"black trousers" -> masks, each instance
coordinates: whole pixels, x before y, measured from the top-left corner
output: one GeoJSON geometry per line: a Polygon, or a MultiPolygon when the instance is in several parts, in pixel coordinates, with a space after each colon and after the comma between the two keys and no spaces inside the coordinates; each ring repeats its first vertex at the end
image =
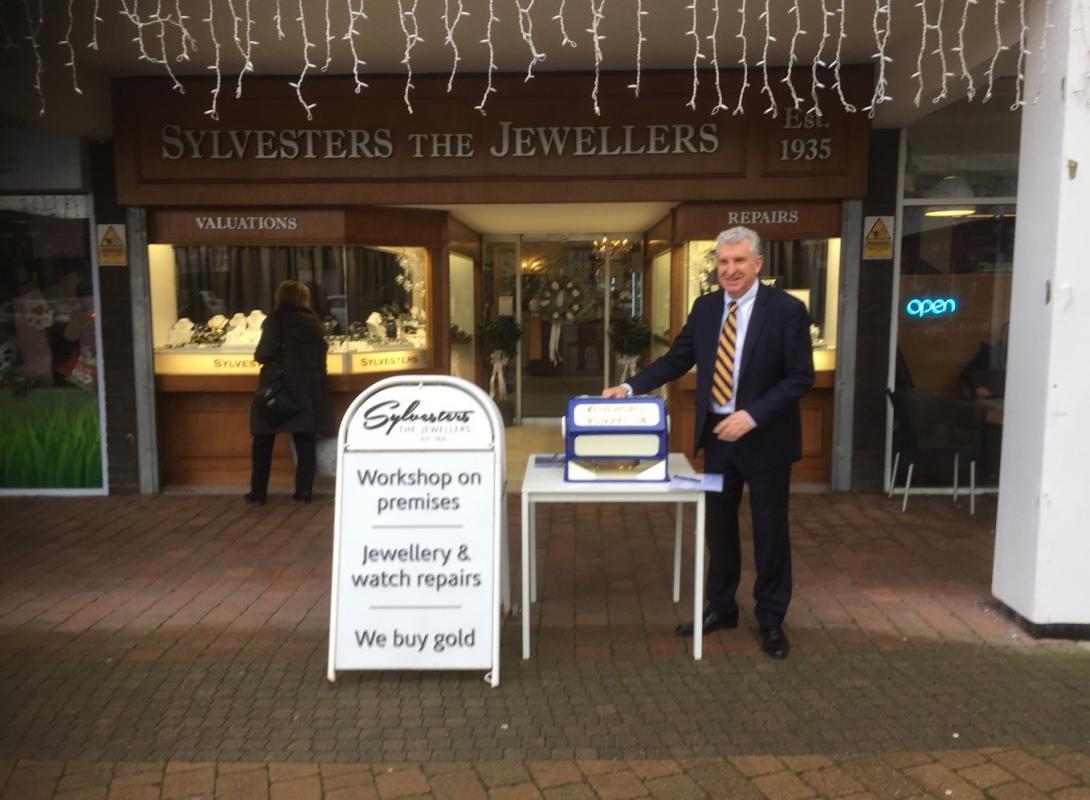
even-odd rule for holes
{"type": "MultiPolygon", "coordinates": [[[[315,435],[311,433],[292,433],[297,459],[295,478],[295,494],[300,495],[309,495],[312,490],[316,466],[315,435]]],[[[270,473],[275,434],[257,434],[252,437],[252,456],[251,495],[261,498],[266,496],[270,473]]]]}
{"type": "Polygon", "coordinates": [[[738,514],[744,484],[749,486],[756,579],[753,591],[756,618],[760,626],[779,625],[784,619],[792,594],[791,560],[788,521],[788,507],[790,483],[790,465],[754,472],[736,458],[734,444],[718,440],[711,431],[722,415],[710,415],[703,443],[706,472],[724,475],[723,492],[706,494],[706,541],[710,556],[706,585],[707,604],[723,614],[737,610],[736,592],[740,582],[741,564],[738,514]]]}

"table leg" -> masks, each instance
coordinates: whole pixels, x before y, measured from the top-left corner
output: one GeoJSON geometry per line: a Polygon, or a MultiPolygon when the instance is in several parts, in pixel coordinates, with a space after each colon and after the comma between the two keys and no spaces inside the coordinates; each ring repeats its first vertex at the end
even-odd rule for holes
{"type": "Polygon", "coordinates": [[[675,532],[674,555],[673,592],[673,601],[676,605],[680,600],[680,574],[681,566],[682,532],[683,503],[677,502],[675,510],[675,532]]]}
{"type": "Polygon", "coordinates": [[[529,527],[530,523],[530,503],[528,497],[524,492],[521,496],[521,548],[522,578],[521,582],[522,604],[521,610],[522,622],[522,640],[523,660],[530,659],[530,557],[529,553],[531,538],[529,527]]]}
{"type": "Polygon", "coordinates": [[[538,598],[537,577],[538,573],[537,564],[536,539],[536,505],[530,501],[529,510],[529,520],[530,542],[529,546],[531,602],[537,602],[538,598]]]}
{"type": "Polygon", "coordinates": [[[696,502],[696,518],[694,568],[694,596],[693,619],[694,631],[693,648],[694,660],[702,659],[704,571],[705,527],[705,501],[702,494],[696,502]]]}

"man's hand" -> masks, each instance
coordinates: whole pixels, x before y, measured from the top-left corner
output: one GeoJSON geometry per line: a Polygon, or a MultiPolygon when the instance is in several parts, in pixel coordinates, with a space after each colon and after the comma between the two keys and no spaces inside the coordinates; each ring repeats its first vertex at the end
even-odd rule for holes
{"type": "Polygon", "coordinates": [[[984,386],[978,386],[975,390],[975,396],[978,398],[988,398],[992,396],[992,393],[988,387],[984,386]]]}
{"type": "Polygon", "coordinates": [[[627,388],[622,385],[605,388],[601,395],[603,398],[618,399],[622,399],[628,397],[629,395],[627,388]]]}
{"type": "Polygon", "coordinates": [[[713,430],[718,439],[732,442],[737,441],[747,434],[756,427],[749,414],[743,411],[731,414],[717,424],[713,430]]]}

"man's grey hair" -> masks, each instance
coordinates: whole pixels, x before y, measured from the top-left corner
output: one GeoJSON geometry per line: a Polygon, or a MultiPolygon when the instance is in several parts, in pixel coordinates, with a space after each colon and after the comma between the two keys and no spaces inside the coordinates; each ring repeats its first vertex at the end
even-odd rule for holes
{"type": "Polygon", "coordinates": [[[742,241],[749,240],[754,255],[761,255],[761,240],[758,234],[751,229],[743,226],[736,226],[723,231],[719,233],[716,239],[716,250],[722,245],[735,245],[741,243],[742,241]]]}

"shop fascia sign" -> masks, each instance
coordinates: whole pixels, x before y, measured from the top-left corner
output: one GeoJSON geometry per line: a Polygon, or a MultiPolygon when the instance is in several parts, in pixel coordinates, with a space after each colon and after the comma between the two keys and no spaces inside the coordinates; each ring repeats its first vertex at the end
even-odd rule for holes
{"type": "MultiPolygon", "coordinates": [[[[482,149],[491,157],[654,155],[705,154],[716,153],[720,145],[717,123],[575,126],[519,126],[510,121],[498,121],[486,142],[481,143],[473,132],[410,132],[399,142],[414,159],[445,158],[474,158],[482,149]]],[[[217,129],[189,128],[173,122],[160,127],[160,156],[167,161],[208,159],[212,160],[387,159],[394,156],[399,144],[390,128],[358,129],[217,129]]]]}

